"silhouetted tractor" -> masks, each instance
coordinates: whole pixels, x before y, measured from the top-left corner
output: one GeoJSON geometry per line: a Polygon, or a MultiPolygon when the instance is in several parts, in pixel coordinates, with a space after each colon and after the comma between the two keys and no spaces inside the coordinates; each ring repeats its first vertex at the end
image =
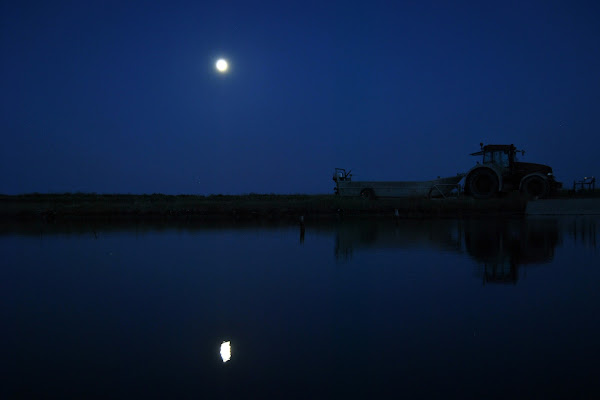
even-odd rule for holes
{"type": "Polygon", "coordinates": [[[553,175],[552,168],[546,165],[533,163],[519,162],[515,154],[519,152],[524,155],[524,151],[518,151],[514,145],[484,145],[480,143],[481,151],[470,154],[474,156],[483,156],[483,160],[471,169],[466,175],[464,192],[478,199],[487,199],[499,196],[499,194],[518,190],[529,198],[544,198],[562,187],[562,183],[556,181],[553,175]]]}

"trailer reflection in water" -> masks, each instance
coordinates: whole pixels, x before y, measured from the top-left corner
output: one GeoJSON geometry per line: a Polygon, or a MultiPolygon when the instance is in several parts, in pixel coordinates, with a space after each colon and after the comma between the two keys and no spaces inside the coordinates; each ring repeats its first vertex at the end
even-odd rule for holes
{"type": "Polygon", "coordinates": [[[350,259],[355,251],[363,250],[428,248],[445,251],[461,252],[461,241],[460,237],[462,231],[461,222],[457,220],[401,220],[397,222],[389,221],[344,221],[337,226],[335,252],[336,258],[340,261],[350,259]]]}
{"type": "MultiPolygon", "coordinates": [[[[546,264],[553,260],[555,248],[562,243],[560,220],[555,218],[541,218],[537,219],[495,219],[402,221],[395,224],[386,221],[345,224],[339,224],[336,238],[335,255],[339,262],[350,259],[355,251],[391,248],[404,249],[419,247],[448,252],[465,253],[478,263],[475,274],[485,283],[516,283],[519,279],[521,269],[526,266],[546,264]]],[[[571,229],[572,232],[586,232],[587,236],[580,234],[580,238],[585,237],[587,241],[595,243],[595,229],[584,224],[585,228],[571,229]]]]}

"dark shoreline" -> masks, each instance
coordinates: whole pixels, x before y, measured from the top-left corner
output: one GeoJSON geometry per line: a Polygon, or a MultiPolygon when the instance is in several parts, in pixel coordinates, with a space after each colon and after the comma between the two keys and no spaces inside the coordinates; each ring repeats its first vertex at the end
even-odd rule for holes
{"type": "Polygon", "coordinates": [[[435,218],[450,218],[480,216],[518,216],[524,214],[527,201],[520,196],[509,196],[499,199],[480,201],[465,197],[449,199],[434,199],[412,198],[366,200],[355,198],[345,198],[333,195],[262,195],[254,194],[239,196],[216,195],[210,196],[180,195],[127,195],[113,194],[107,195],[78,193],[72,194],[55,194],[0,195],[0,220],[29,220],[33,219],[52,220],[75,219],[193,219],[197,220],[230,219],[238,220],[257,219],[277,220],[320,219],[337,218],[341,216],[362,217],[435,218]]]}
{"type": "MultiPolygon", "coordinates": [[[[23,220],[116,220],[125,219],[148,220],[178,219],[191,220],[280,220],[297,221],[302,217],[306,220],[326,219],[347,217],[447,218],[479,217],[488,216],[525,216],[528,200],[516,192],[497,199],[479,200],[464,196],[444,199],[404,198],[367,200],[329,195],[284,195],[264,194],[199,196],[195,195],[169,195],[157,194],[147,195],[82,193],[42,194],[35,193],[22,195],[0,195],[0,220],[8,221],[23,220]]],[[[556,199],[575,198],[600,198],[599,192],[580,194],[564,192],[557,194],[556,199]]]]}

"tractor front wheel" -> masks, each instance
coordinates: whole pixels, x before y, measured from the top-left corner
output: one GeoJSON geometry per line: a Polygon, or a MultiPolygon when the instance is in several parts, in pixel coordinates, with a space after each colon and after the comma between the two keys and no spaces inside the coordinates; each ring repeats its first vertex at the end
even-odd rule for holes
{"type": "Polygon", "coordinates": [[[549,185],[546,178],[545,180],[543,177],[537,176],[532,176],[523,181],[521,188],[521,192],[529,198],[531,199],[536,198],[543,198],[547,196],[549,192],[549,185]]]}

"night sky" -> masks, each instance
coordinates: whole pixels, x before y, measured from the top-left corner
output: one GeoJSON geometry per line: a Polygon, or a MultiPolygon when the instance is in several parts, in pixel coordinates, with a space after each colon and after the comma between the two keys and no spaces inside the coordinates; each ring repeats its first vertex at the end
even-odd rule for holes
{"type": "Polygon", "coordinates": [[[352,168],[356,179],[420,180],[466,172],[477,159],[467,154],[479,150],[479,143],[513,144],[527,152],[521,160],[549,164],[565,186],[587,175],[600,175],[600,3],[577,1],[240,1],[2,1],[0,4],[0,129],[0,193],[61,192],[204,194],[281,193],[331,193],[333,167],[352,168]],[[228,60],[231,68],[225,75],[217,72],[214,64],[220,56],[228,60]]]}

